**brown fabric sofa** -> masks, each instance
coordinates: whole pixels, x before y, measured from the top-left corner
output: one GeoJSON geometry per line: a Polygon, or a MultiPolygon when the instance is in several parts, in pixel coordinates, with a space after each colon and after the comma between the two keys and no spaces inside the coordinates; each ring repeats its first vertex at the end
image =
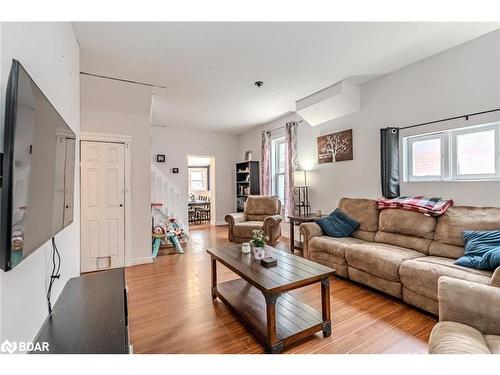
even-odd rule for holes
{"type": "Polygon", "coordinates": [[[438,292],[439,300],[439,322],[432,330],[429,341],[429,353],[436,354],[500,354],[500,287],[500,268],[498,268],[492,278],[491,285],[485,285],[463,280],[447,277],[440,277],[439,282],[438,292]]]}
{"type": "Polygon", "coordinates": [[[320,227],[315,223],[305,223],[300,225],[300,232],[304,237],[304,257],[336,269],[338,275],[364,284],[389,294],[413,305],[437,315],[438,311],[438,279],[442,276],[448,276],[486,285],[490,283],[493,271],[482,271],[455,265],[454,261],[464,254],[463,230],[491,230],[500,229],[500,208],[487,208],[454,206],[449,208],[445,214],[437,218],[426,216],[421,213],[396,209],[378,210],[375,200],[342,198],[339,203],[339,208],[360,223],[360,227],[348,238],[334,238],[323,235],[320,227]]]}
{"type": "Polygon", "coordinates": [[[265,233],[269,238],[269,245],[274,245],[281,235],[281,225],[282,217],[279,215],[281,211],[281,204],[279,198],[272,196],[256,196],[248,196],[244,207],[244,212],[230,214],[226,215],[225,220],[229,225],[228,236],[229,241],[239,243],[251,240],[253,230],[263,229],[265,233]]]}

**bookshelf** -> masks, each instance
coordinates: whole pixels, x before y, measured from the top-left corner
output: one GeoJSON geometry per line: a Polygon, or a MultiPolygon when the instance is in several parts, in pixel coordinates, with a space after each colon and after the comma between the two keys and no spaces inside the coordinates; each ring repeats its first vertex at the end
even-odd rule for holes
{"type": "Polygon", "coordinates": [[[241,162],[236,164],[236,188],[237,212],[243,212],[244,208],[244,204],[249,194],[250,195],[260,195],[260,184],[259,161],[248,161],[246,162],[241,162]]]}

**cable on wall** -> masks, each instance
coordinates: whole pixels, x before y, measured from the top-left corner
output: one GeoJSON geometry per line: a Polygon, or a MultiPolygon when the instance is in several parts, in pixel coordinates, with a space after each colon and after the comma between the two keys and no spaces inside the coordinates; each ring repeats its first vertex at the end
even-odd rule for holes
{"type": "Polygon", "coordinates": [[[83,75],[91,76],[105,79],[118,81],[121,82],[134,84],[146,86],[154,88],[168,89],[165,86],[157,85],[152,84],[143,82],[125,79],[108,76],[102,75],[86,72],[80,71],[80,74],[83,75]]]}
{"type": "Polygon", "coordinates": [[[51,296],[52,287],[55,280],[60,278],[61,257],[57,247],[55,243],[55,239],[56,238],[52,237],[52,262],[53,266],[49,282],[49,286],[47,292],[47,302],[49,315],[52,313],[51,296]],[[57,267],[56,264],[56,255],[57,257],[57,267]]]}

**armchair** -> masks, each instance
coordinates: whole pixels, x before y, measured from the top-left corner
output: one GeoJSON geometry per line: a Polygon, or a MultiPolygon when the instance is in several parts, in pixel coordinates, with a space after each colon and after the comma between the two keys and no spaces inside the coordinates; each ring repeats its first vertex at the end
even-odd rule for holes
{"type": "Polygon", "coordinates": [[[269,245],[275,245],[281,234],[281,225],[282,217],[280,216],[281,206],[279,199],[273,196],[249,196],[245,203],[244,212],[237,213],[233,213],[226,215],[225,220],[229,225],[228,236],[229,241],[239,243],[251,240],[253,230],[257,230],[262,229],[269,238],[269,245]]]}
{"type": "Polygon", "coordinates": [[[429,341],[429,353],[450,354],[500,354],[500,287],[498,287],[500,278],[500,266],[495,272],[491,280],[490,285],[486,285],[464,280],[444,276],[439,278],[438,287],[439,311],[439,323],[433,328],[429,341]]]}

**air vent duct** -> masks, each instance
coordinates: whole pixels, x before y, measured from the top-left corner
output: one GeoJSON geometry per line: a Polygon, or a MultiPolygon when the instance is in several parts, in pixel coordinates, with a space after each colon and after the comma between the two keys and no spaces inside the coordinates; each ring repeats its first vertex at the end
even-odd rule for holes
{"type": "Polygon", "coordinates": [[[356,112],[360,110],[360,87],[345,81],[341,81],[304,98],[296,101],[296,112],[306,121],[312,126],[316,126],[328,121],[356,112]]]}

